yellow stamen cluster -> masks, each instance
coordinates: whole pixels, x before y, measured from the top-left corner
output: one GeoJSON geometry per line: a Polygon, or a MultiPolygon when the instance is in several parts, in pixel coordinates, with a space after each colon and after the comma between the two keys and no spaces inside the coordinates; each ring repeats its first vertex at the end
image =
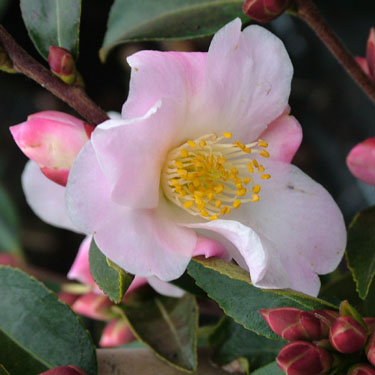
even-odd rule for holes
{"type": "Polygon", "coordinates": [[[161,181],[165,195],[173,202],[190,213],[208,219],[213,220],[230,213],[232,209],[236,209],[244,203],[259,201],[260,197],[261,186],[257,180],[268,180],[271,176],[265,173],[265,167],[257,161],[256,154],[267,159],[270,155],[266,149],[269,145],[265,141],[260,139],[250,144],[244,144],[237,140],[233,143],[227,143],[233,135],[226,131],[220,138],[213,133],[194,140],[187,140],[184,144],[170,152],[162,172],[161,181]]]}

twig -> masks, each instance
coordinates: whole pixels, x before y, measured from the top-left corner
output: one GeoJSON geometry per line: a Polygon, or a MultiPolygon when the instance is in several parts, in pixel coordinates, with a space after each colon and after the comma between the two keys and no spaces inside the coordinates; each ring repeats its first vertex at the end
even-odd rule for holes
{"type": "Polygon", "coordinates": [[[89,98],[86,94],[80,87],[70,86],[66,84],[54,75],[47,69],[27,53],[13,38],[1,24],[0,26],[0,44],[4,49],[12,61],[15,69],[32,79],[51,92],[74,109],[90,123],[96,125],[108,119],[107,114],[89,98]]]}
{"type": "Polygon", "coordinates": [[[375,84],[363,71],[352,55],[328,24],[319,12],[314,3],[310,0],[296,0],[298,16],[306,22],[324,43],[330,51],[343,66],[349,74],[369,97],[375,103],[375,84]]]}

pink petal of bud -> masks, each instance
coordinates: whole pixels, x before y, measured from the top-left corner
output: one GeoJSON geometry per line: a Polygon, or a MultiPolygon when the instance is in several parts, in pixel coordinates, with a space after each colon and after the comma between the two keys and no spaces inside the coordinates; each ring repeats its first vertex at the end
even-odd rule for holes
{"type": "Polygon", "coordinates": [[[362,325],[356,321],[353,317],[349,316],[340,316],[332,325],[329,335],[329,339],[331,344],[334,349],[342,353],[346,353],[347,354],[356,352],[362,349],[365,345],[368,337],[368,333],[362,325]]]}
{"type": "Polygon", "coordinates": [[[371,333],[375,332],[375,317],[366,317],[364,318],[363,318],[367,326],[370,333],[371,333]]]}
{"type": "Polygon", "coordinates": [[[283,338],[290,341],[304,339],[317,340],[322,338],[320,320],[310,313],[294,308],[277,308],[273,309],[269,309],[261,310],[260,313],[272,330],[277,334],[283,338]]]}
{"type": "Polygon", "coordinates": [[[68,292],[62,291],[58,293],[58,298],[63,302],[70,306],[72,306],[74,303],[79,297],[79,295],[70,293],[68,292]]]}
{"type": "Polygon", "coordinates": [[[90,292],[80,297],[76,300],[72,306],[73,311],[79,314],[98,320],[109,320],[111,316],[110,313],[110,307],[114,304],[104,295],[98,294],[90,292]]]}
{"type": "Polygon", "coordinates": [[[375,366],[375,333],[372,333],[366,347],[366,355],[369,362],[374,366],[375,366]]]}
{"type": "Polygon", "coordinates": [[[243,6],[243,12],[247,15],[252,19],[259,22],[264,23],[269,22],[278,17],[287,9],[290,3],[290,0],[246,0],[243,6]]]}
{"type": "Polygon", "coordinates": [[[67,84],[72,84],[76,79],[76,68],[74,60],[70,52],[63,48],[55,46],[50,46],[48,58],[49,65],[52,72],[67,84]]]}
{"type": "Polygon", "coordinates": [[[39,375],[86,375],[86,372],[85,372],[81,369],[75,366],[69,365],[67,366],[63,366],[57,367],[42,373],[39,375]]]}
{"type": "Polygon", "coordinates": [[[135,338],[127,322],[123,319],[114,319],[107,324],[103,331],[99,344],[102,347],[114,347],[126,344],[135,340],[135,338]]]}
{"type": "Polygon", "coordinates": [[[369,138],[362,142],[356,145],[350,152],[347,157],[346,162],[349,169],[354,176],[368,184],[375,186],[375,137],[369,138]]]}
{"type": "Polygon", "coordinates": [[[370,76],[370,72],[369,67],[367,61],[367,59],[363,57],[358,57],[358,55],[355,59],[362,69],[366,74],[366,75],[370,76]]]}
{"type": "Polygon", "coordinates": [[[316,346],[310,342],[304,341],[294,341],[282,348],[276,359],[278,365],[282,371],[289,375],[317,375],[324,374],[331,368],[332,358],[328,351],[322,348],[316,346]]]}
{"type": "Polygon", "coordinates": [[[375,375],[375,368],[367,364],[357,364],[352,367],[349,370],[347,374],[348,375],[375,375]]]}
{"type": "Polygon", "coordinates": [[[29,116],[26,122],[11,127],[10,130],[15,141],[24,154],[38,164],[44,174],[53,181],[64,186],[66,185],[69,172],[74,160],[83,146],[89,139],[94,128],[79,119],[67,114],[55,111],[44,111],[29,116]]]}
{"type": "Polygon", "coordinates": [[[369,69],[369,74],[375,81],[375,29],[371,27],[367,45],[366,58],[369,69]]]}
{"type": "Polygon", "coordinates": [[[5,265],[15,267],[19,265],[19,262],[16,257],[8,253],[0,253],[0,265],[5,265]]]}

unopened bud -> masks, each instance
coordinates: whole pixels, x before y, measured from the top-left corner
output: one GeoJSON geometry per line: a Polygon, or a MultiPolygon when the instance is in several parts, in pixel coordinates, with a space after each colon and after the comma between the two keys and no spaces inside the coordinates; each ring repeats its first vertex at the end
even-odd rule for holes
{"type": "Polygon", "coordinates": [[[330,370],[332,362],[332,358],[329,352],[322,348],[317,347],[313,343],[305,341],[294,341],[282,348],[276,359],[278,365],[282,371],[289,375],[320,375],[325,373],[330,370]]]}
{"type": "Polygon", "coordinates": [[[66,83],[70,85],[74,83],[77,77],[77,73],[75,63],[73,58],[70,52],[63,48],[55,46],[51,46],[49,50],[48,60],[51,71],[62,80],[66,83]]]}
{"type": "Polygon", "coordinates": [[[113,304],[105,295],[94,293],[87,293],[76,300],[72,306],[73,311],[79,314],[98,320],[108,320],[111,318],[111,314],[110,309],[113,304]]]}
{"type": "Polygon", "coordinates": [[[11,254],[7,253],[0,253],[0,265],[5,265],[14,267],[18,266],[20,262],[19,261],[16,257],[11,254]]]}
{"type": "Polygon", "coordinates": [[[261,310],[260,312],[262,316],[273,331],[284,339],[291,341],[303,339],[316,340],[322,338],[321,331],[321,325],[320,320],[310,313],[296,308],[277,308],[273,309],[269,309],[261,310]]]}
{"type": "Polygon", "coordinates": [[[364,320],[367,326],[370,333],[375,332],[375,317],[365,317],[364,320]]]}
{"type": "Polygon", "coordinates": [[[367,364],[356,364],[350,368],[347,374],[348,375],[375,375],[375,368],[367,364]]]}
{"type": "Polygon", "coordinates": [[[123,319],[114,319],[107,324],[103,331],[99,344],[102,347],[114,347],[126,344],[135,340],[135,338],[127,322],[123,319]]]}
{"type": "Polygon", "coordinates": [[[368,335],[367,330],[351,316],[340,316],[333,324],[330,330],[329,339],[331,344],[334,349],[342,353],[346,353],[347,354],[356,352],[360,350],[365,346],[368,335]]]}
{"type": "Polygon", "coordinates": [[[6,52],[0,47],[0,70],[5,72],[8,73],[17,73],[13,66],[13,63],[6,52]]]}
{"type": "Polygon", "coordinates": [[[75,366],[69,365],[67,366],[63,366],[57,367],[42,373],[39,375],[86,375],[86,372],[85,372],[81,369],[75,366]]]}
{"type": "Polygon", "coordinates": [[[79,297],[79,295],[70,293],[68,292],[62,291],[58,293],[58,296],[59,300],[69,305],[70,306],[72,306],[74,303],[79,297]]]}
{"type": "Polygon", "coordinates": [[[243,12],[252,19],[259,22],[264,23],[269,22],[278,17],[287,9],[291,1],[289,0],[246,0],[243,6],[243,12]]]}
{"type": "Polygon", "coordinates": [[[375,333],[372,333],[366,347],[366,355],[369,362],[374,366],[375,366],[375,333]]]}
{"type": "Polygon", "coordinates": [[[375,81],[375,29],[371,28],[367,43],[366,55],[365,59],[364,57],[356,57],[356,60],[361,67],[364,72],[373,80],[375,81]]]}

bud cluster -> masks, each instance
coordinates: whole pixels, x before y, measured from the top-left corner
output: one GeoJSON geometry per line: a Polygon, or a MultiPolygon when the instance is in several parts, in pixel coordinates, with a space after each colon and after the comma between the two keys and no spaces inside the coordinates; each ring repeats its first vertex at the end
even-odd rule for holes
{"type": "Polygon", "coordinates": [[[322,310],[304,311],[296,308],[288,307],[260,310],[260,313],[274,333],[291,342],[282,348],[277,357],[277,363],[281,370],[290,375],[323,375],[336,368],[352,355],[355,364],[359,353],[367,356],[368,363],[359,363],[346,370],[348,375],[375,375],[375,318],[371,317],[364,318],[346,301],[341,303],[339,313],[331,310],[322,310]]]}

